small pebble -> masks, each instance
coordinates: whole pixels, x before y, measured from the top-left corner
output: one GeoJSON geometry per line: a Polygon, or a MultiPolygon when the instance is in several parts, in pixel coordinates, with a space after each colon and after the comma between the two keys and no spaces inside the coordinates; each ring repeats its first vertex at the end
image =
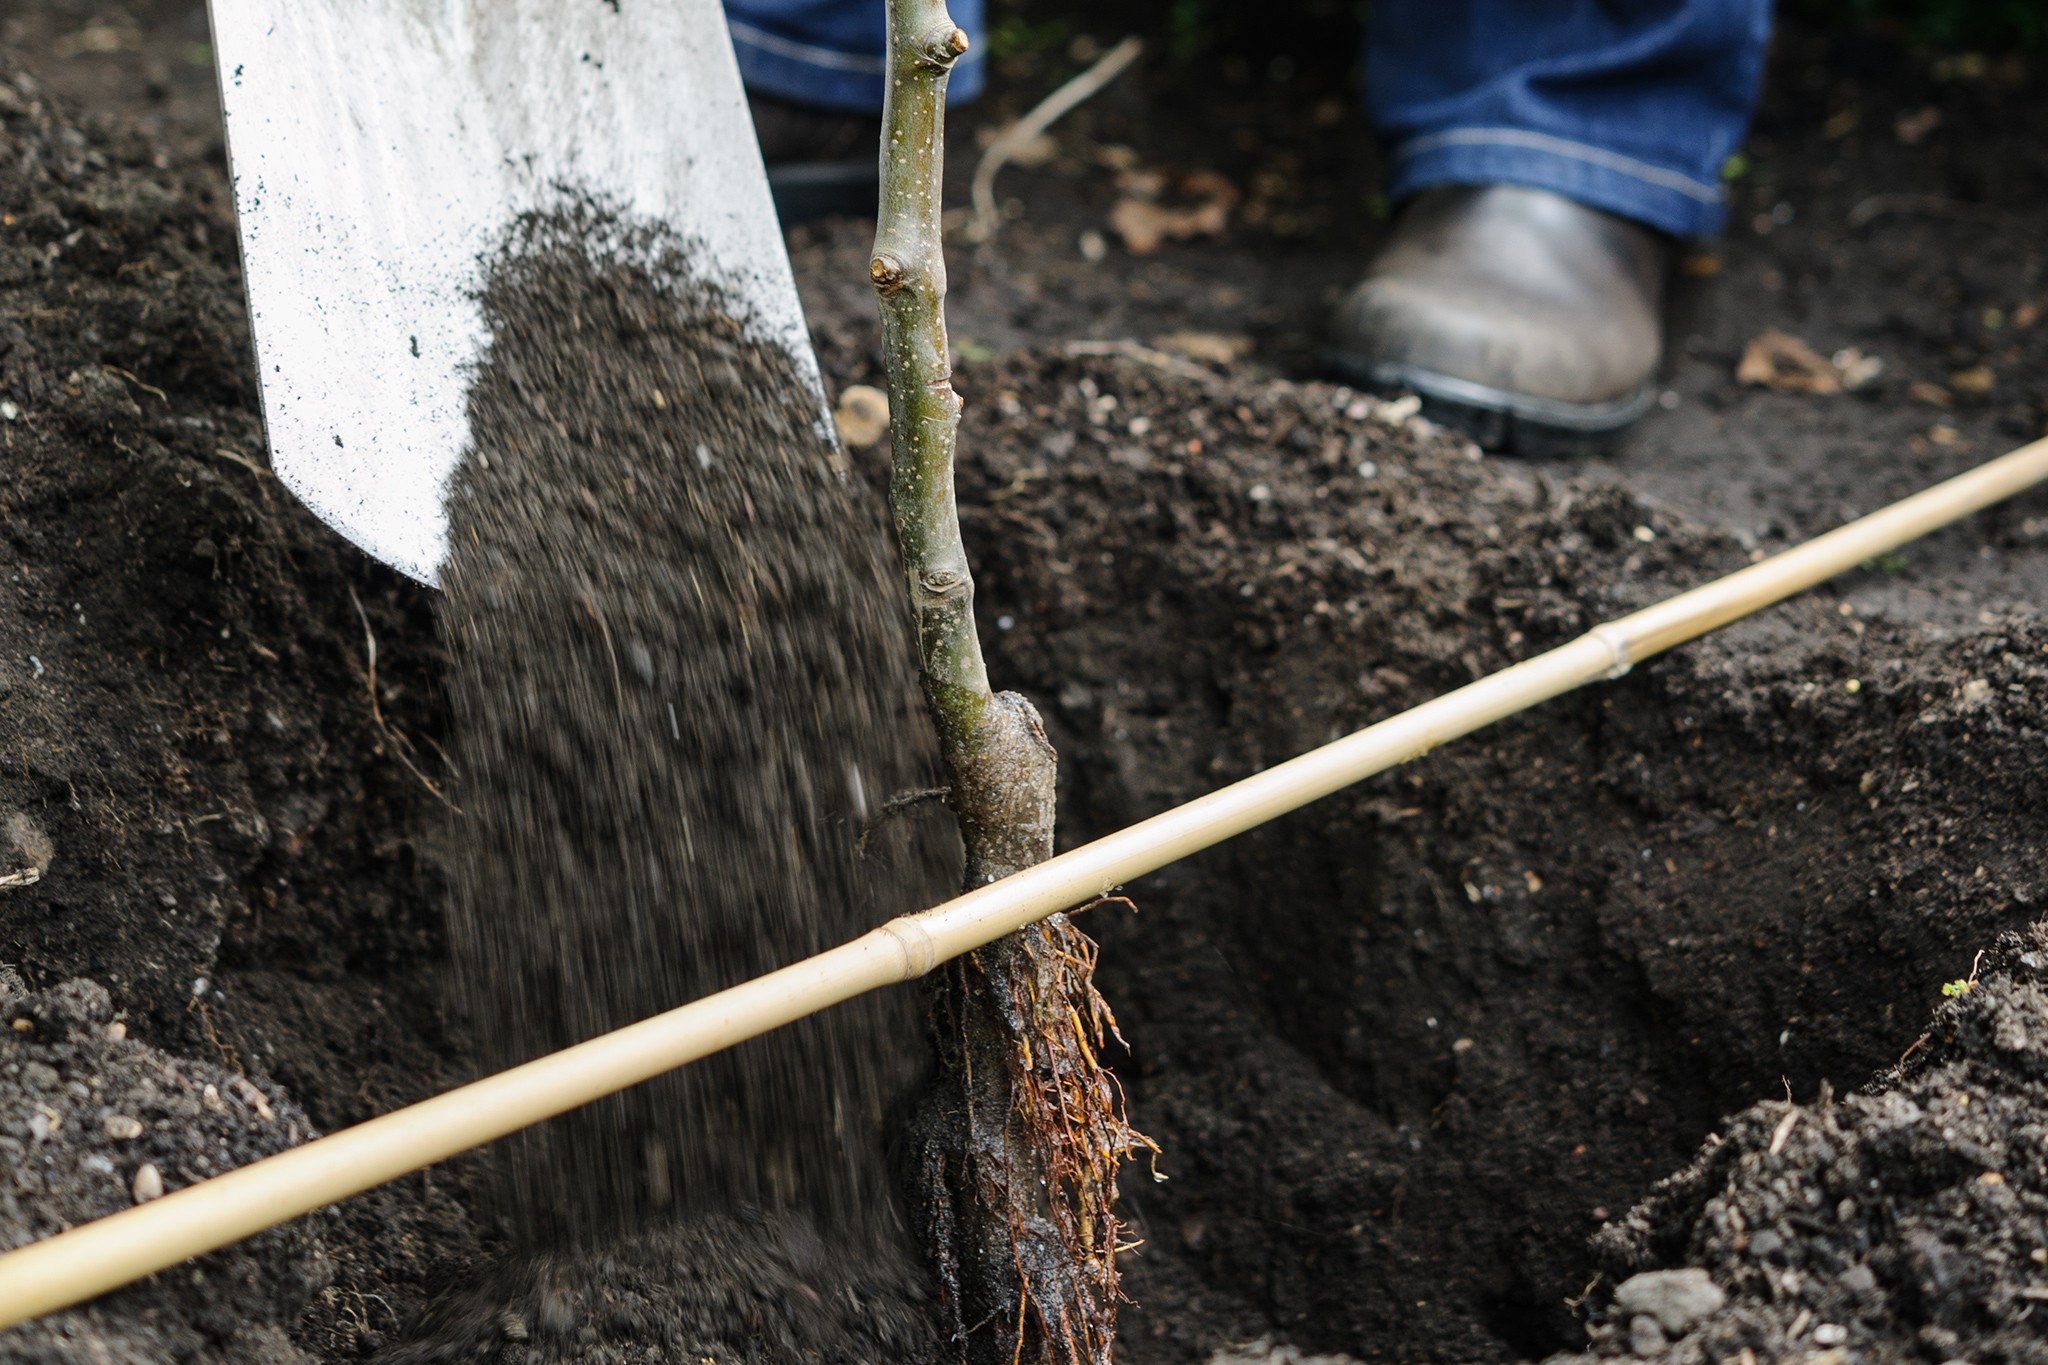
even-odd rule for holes
{"type": "Polygon", "coordinates": [[[1727,1296],[1706,1271],[1697,1267],[1640,1273],[1621,1283],[1616,1289],[1614,1302],[1617,1313],[1652,1316],[1663,1331],[1673,1337],[1683,1336],[1702,1320],[1721,1310],[1727,1296]]]}
{"type": "Polygon", "coordinates": [[[229,1086],[232,1093],[250,1107],[254,1109],[262,1120],[269,1121],[274,1118],[274,1112],[267,1099],[253,1084],[243,1077],[236,1077],[230,1081],[229,1086]]]}
{"type": "Polygon", "coordinates": [[[53,843],[41,827],[24,812],[0,808],[0,889],[35,885],[47,873],[54,855],[53,843]]]}
{"type": "Polygon", "coordinates": [[[145,1163],[138,1168],[133,1179],[132,1190],[134,1202],[140,1204],[161,1197],[165,1192],[162,1176],[157,1166],[151,1163],[145,1163]]]}
{"type": "Polygon", "coordinates": [[[126,1023],[118,1020],[107,1024],[104,1030],[105,1039],[109,1042],[117,1042],[124,1041],[127,1037],[128,1031],[126,1023]]]}
{"type": "Polygon", "coordinates": [[[1849,1335],[1845,1326],[1833,1323],[1821,1323],[1813,1329],[1812,1338],[1817,1345],[1828,1347],[1842,1345],[1849,1335]]]}
{"type": "Polygon", "coordinates": [[[109,1137],[118,1140],[132,1140],[141,1136],[145,1132],[143,1123],[133,1117],[124,1115],[109,1115],[104,1121],[104,1130],[109,1137]]]}
{"type": "Polygon", "coordinates": [[[209,1111],[217,1113],[225,1111],[225,1105],[216,1086],[209,1084],[203,1087],[201,1098],[202,1106],[209,1111]]]}
{"type": "Polygon", "coordinates": [[[1655,1317],[1643,1313],[1632,1318],[1629,1325],[1629,1340],[1631,1352],[1640,1357],[1654,1357],[1662,1354],[1669,1344],[1666,1335],[1655,1317]]]}

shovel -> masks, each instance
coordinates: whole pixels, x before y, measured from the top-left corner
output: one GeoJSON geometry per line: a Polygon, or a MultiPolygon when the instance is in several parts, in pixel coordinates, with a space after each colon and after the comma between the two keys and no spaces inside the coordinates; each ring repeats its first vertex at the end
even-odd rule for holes
{"type": "Polygon", "coordinates": [[[689,243],[754,340],[786,348],[809,381],[824,421],[823,394],[719,0],[209,0],[271,468],[314,513],[372,556],[431,586],[447,554],[444,493],[470,442],[467,395],[489,339],[479,299],[487,262],[521,215],[572,200],[602,203],[627,218],[656,221],[689,243]]]}

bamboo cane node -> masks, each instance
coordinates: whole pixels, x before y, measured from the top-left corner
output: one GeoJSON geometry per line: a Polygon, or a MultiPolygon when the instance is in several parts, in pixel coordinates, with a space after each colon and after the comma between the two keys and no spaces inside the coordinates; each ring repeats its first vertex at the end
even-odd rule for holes
{"type": "Polygon", "coordinates": [[[1602,677],[1606,680],[1619,679],[1631,671],[1634,662],[1631,656],[1630,642],[1627,633],[1616,628],[1615,623],[1610,622],[1594,626],[1587,634],[1606,648],[1611,658],[1611,667],[1602,677]]]}
{"type": "Polygon", "coordinates": [[[930,972],[937,962],[937,946],[930,934],[914,917],[903,916],[884,924],[879,931],[893,940],[902,952],[904,965],[901,980],[918,979],[930,972]]]}

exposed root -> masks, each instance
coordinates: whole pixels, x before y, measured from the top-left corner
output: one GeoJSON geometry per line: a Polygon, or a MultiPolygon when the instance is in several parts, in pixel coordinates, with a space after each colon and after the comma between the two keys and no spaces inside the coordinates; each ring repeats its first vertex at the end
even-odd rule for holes
{"type": "Polygon", "coordinates": [[[950,786],[936,786],[909,790],[888,798],[872,818],[863,823],[856,839],[855,849],[857,856],[866,857],[871,837],[892,821],[929,802],[946,800],[951,794],[950,786]]]}
{"type": "Polygon", "coordinates": [[[383,717],[377,691],[377,643],[366,613],[354,589],[350,586],[349,594],[365,634],[365,659],[363,674],[373,725],[385,740],[390,750],[427,791],[456,814],[462,814],[461,808],[450,799],[438,784],[421,770],[411,757],[412,743],[406,736],[383,717]]]}
{"type": "Polygon", "coordinates": [[[1030,987],[1012,978],[1012,1008],[1027,1025],[1013,1056],[1011,1071],[1021,1124],[1049,1159],[1058,1194],[1049,1201],[1049,1212],[1068,1260],[1077,1268],[1088,1295],[1081,1303],[1055,1305],[1033,1298],[1045,1335],[1062,1344],[1069,1363],[1107,1361],[1114,1334],[1115,1303],[1122,1299],[1115,1262],[1123,1226],[1115,1211],[1118,1168],[1141,1151],[1157,1154],[1157,1143],[1128,1124],[1122,1091],[1098,1060],[1107,1037],[1123,1041],[1110,1007],[1093,982],[1098,945],[1062,914],[1022,942],[1037,979],[1030,987]],[[1056,1320],[1049,1311],[1055,1307],[1075,1309],[1056,1320]]]}

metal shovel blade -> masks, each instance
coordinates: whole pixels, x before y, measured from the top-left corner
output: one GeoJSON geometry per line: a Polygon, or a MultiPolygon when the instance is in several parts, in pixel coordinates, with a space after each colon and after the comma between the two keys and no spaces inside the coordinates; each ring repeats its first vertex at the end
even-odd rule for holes
{"type": "Polygon", "coordinates": [[[488,340],[479,299],[486,263],[522,214],[579,198],[606,204],[630,219],[659,221],[687,242],[757,340],[783,345],[815,379],[815,365],[718,0],[210,0],[270,458],[277,477],[323,519],[370,554],[431,585],[446,555],[445,489],[470,442],[467,393],[488,340]]]}

